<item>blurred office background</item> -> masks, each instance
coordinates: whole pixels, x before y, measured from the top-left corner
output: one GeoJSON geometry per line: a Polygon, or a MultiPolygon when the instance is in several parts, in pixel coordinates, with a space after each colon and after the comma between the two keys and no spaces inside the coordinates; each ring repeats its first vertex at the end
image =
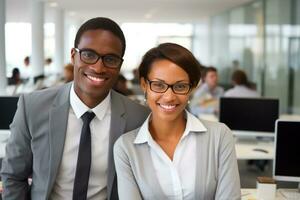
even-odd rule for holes
{"type": "Polygon", "coordinates": [[[120,23],[126,35],[128,45],[125,56],[125,61],[122,67],[122,72],[126,78],[132,79],[132,70],[137,67],[142,55],[150,48],[162,42],[169,41],[179,43],[191,50],[203,65],[213,65],[219,70],[220,83],[225,86],[230,86],[230,78],[232,71],[232,60],[238,60],[240,68],[245,70],[250,80],[255,83],[260,94],[265,97],[275,97],[280,99],[280,113],[300,113],[300,80],[300,16],[300,0],[213,0],[189,0],[185,1],[177,0],[171,1],[167,0],[141,1],[128,0],[124,1],[107,1],[89,0],[83,1],[59,0],[0,0],[0,42],[1,46],[0,55],[0,62],[1,90],[5,91],[6,83],[4,77],[10,77],[13,68],[18,67],[22,73],[24,67],[23,60],[27,55],[31,57],[32,76],[38,76],[45,73],[44,59],[50,58],[54,61],[51,65],[53,74],[62,74],[64,65],[70,61],[70,52],[77,28],[86,20],[92,17],[99,16],[110,17],[120,23]]]}
{"type": "MultiPolygon", "coordinates": [[[[92,17],[103,16],[111,18],[120,24],[125,34],[127,45],[124,61],[121,71],[125,78],[129,80],[134,80],[133,70],[137,68],[143,54],[151,48],[162,42],[174,42],[182,45],[191,50],[202,65],[217,67],[219,75],[219,83],[227,90],[231,85],[231,73],[238,68],[243,69],[262,97],[275,98],[280,100],[280,114],[300,115],[300,0],[171,0],[127,0],[119,1],[87,0],[83,1],[65,0],[0,0],[0,95],[18,95],[22,93],[57,85],[63,76],[66,64],[70,63],[70,53],[77,30],[84,21],[92,17]],[[8,84],[7,79],[12,76],[13,68],[19,68],[22,77],[27,70],[23,60],[26,56],[30,57],[30,74],[22,84],[17,86],[8,84]],[[42,85],[36,85],[42,82],[37,81],[39,77],[43,77],[42,85]],[[46,58],[51,58],[52,63],[45,63],[46,58]]],[[[249,170],[247,163],[239,161],[242,187],[255,187],[255,177],[260,176],[271,176],[271,166],[267,166],[265,170],[249,170]]]]}

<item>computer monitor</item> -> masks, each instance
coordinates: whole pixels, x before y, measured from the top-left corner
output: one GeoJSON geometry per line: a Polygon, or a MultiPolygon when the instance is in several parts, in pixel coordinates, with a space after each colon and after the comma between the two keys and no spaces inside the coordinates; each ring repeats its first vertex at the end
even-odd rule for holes
{"type": "Polygon", "coordinates": [[[275,140],[275,155],[273,169],[273,177],[277,180],[281,181],[300,182],[300,142],[300,121],[290,121],[278,120],[276,121],[275,140]]]}
{"type": "Polygon", "coordinates": [[[0,130],[9,130],[9,126],[11,123],[15,114],[17,107],[18,97],[12,96],[0,96],[0,130]]]}
{"type": "Polygon", "coordinates": [[[219,121],[225,123],[229,128],[233,130],[233,133],[237,135],[240,134],[259,136],[273,136],[275,128],[275,122],[279,116],[279,99],[255,98],[234,98],[222,97],[220,100],[220,106],[219,121]]]}

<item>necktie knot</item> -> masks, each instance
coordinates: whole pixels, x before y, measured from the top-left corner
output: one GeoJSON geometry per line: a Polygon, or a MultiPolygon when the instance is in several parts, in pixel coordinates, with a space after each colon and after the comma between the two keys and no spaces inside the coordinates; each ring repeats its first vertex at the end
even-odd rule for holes
{"type": "Polygon", "coordinates": [[[94,117],[95,117],[95,113],[93,112],[88,112],[88,111],[84,113],[81,117],[82,121],[83,119],[84,124],[89,124],[94,117]]]}

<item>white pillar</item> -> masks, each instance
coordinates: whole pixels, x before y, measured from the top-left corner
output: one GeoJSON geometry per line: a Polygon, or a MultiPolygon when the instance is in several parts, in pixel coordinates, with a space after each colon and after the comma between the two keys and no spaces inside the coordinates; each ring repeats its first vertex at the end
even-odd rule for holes
{"type": "Polygon", "coordinates": [[[55,11],[54,24],[55,22],[55,57],[53,58],[54,62],[54,65],[56,74],[60,74],[63,72],[64,60],[64,11],[58,8],[55,11]]]}
{"type": "Polygon", "coordinates": [[[6,92],[7,81],[6,76],[6,64],[5,47],[5,25],[6,19],[5,12],[6,14],[5,0],[0,0],[0,94],[5,94],[6,92]]]}
{"type": "Polygon", "coordinates": [[[78,30],[82,23],[82,21],[74,19],[76,17],[72,16],[70,17],[66,16],[65,19],[66,19],[65,24],[65,50],[64,59],[66,63],[70,63],[71,61],[71,48],[75,47],[74,46],[74,42],[76,34],[78,30]]]}
{"type": "Polygon", "coordinates": [[[32,35],[32,48],[31,61],[30,59],[31,64],[30,67],[32,67],[32,71],[31,78],[33,75],[33,77],[44,74],[44,2],[42,2],[35,0],[31,0],[31,15],[32,35]]]}

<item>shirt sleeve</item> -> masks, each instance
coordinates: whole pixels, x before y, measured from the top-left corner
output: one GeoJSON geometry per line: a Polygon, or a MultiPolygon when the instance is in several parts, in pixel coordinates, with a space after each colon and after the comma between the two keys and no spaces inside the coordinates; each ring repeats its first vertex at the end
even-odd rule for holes
{"type": "Polygon", "coordinates": [[[235,148],[234,140],[231,132],[229,128],[224,125],[222,129],[225,133],[223,136],[219,150],[219,158],[218,177],[218,181],[216,193],[215,198],[217,200],[225,200],[229,199],[234,200],[241,199],[240,181],[237,162],[235,148]]]}

